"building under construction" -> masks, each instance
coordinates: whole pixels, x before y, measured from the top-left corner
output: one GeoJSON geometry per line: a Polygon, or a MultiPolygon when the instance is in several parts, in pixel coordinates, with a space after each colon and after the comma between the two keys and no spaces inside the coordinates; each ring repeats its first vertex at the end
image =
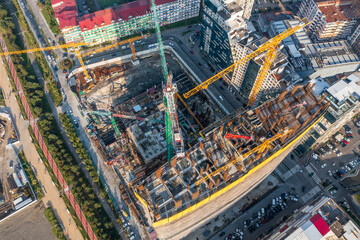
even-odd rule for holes
{"type": "Polygon", "coordinates": [[[329,103],[325,103],[324,98],[318,99],[312,92],[312,87],[308,84],[304,86],[297,86],[291,90],[283,92],[279,97],[267,102],[252,110],[234,112],[226,117],[203,130],[204,140],[186,151],[185,157],[179,158],[174,157],[170,162],[161,166],[149,176],[133,185],[137,198],[141,203],[146,216],[149,216],[153,226],[161,239],[181,239],[200,226],[215,217],[238,200],[243,197],[269,175],[295,146],[299,140],[325,113],[329,103]]]}

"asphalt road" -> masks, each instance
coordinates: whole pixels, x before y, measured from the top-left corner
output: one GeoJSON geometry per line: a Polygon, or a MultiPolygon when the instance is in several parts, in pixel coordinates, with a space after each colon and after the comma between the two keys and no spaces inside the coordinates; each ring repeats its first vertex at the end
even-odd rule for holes
{"type": "MultiPolygon", "coordinates": [[[[348,202],[351,208],[354,210],[354,206],[350,203],[352,203],[351,197],[347,189],[340,184],[339,181],[341,179],[336,179],[332,176],[329,175],[328,171],[338,170],[342,170],[342,167],[346,165],[351,161],[357,158],[354,152],[355,150],[359,152],[360,139],[360,135],[358,134],[359,128],[356,127],[352,121],[347,124],[352,130],[353,138],[350,138],[350,142],[348,145],[340,144],[336,146],[343,154],[339,157],[334,153],[332,151],[324,157],[320,157],[318,162],[311,160],[309,165],[314,170],[315,174],[322,183],[328,179],[333,183],[326,187],[323,187],[325,194],[332,198],[337,202],[344,201],[348,202]],[[332,194],[328,191],[333,185],[338,189],[336,193],[332,194]],[[326,163],[326,166],[324,168],[320,167],[326,163]]],[[[343,127],[340,132],[345,136],[345,130],[343,127]]],[[[352,170],[344,174],[343,178],[347,176],[352,170]]],[[[315,149],[316,153],[320,150],[315,149]]],[[[355,168],[359,169],[360,165],[355,168]]],[[[352,212],[356,214],[356,210],[352,212]]]]}
{"type": "Polygon", "coordinates": [[[33,143],[32,143],[30,135],[28,131],[28,122],[23,119],[16,99],[9,81],[4,79],[8,79],[7,73],[2,63],[0,63],[0,80],[0,86],[4,90],[6,106],[10,108],[10,113],[14,119],[14,123],[19,133],[21,145],[17,148],[23,150],[30,165],[36,169],[37,175],[37,179],[44,188],[46,192],[44,197],[42,199],[45,205],[50,204],[53,208],[57,217],[63,224],[65,228],[65,233],[69,239],[73,239],[78,240],[83,239],[82,236],[70,214],[68,214],[66,205],[60,197],[59,191],[57,190],[56,186],[52,184],[51,176],[49,175],[43,162],[39,160],[39,156],[33,143]]]}
{"type": "MultiPolygon", "coordinates": [[[[292,172],[290,177],[278,185],[276,190],[267,195],[253,206],[244,212],[238,217],[232,221],[223,229],[219,229],[218,233],[210,238],[212,240],[223,239],[230,234],[234,235],[235,229],[241,229],[243,232],[243,239],[249,240],[256,239],[262,235],[265,236],[266,230],[269,228],[274,228],[281,223],[284,217],[287,216],[292,215],[295,210],[305,205],[309,201],[313,199],[318,194],[323,194],[317,187],[317,183],[313,179],[308,176],[308,172],[304,170],[296,171],[292,169],[292,172]],[[291,192],[298,194],[298,201],[291,201],[290,199],[286,202],[288,206],[287,208],[274,215],[274,218],[268,221],[251,233],[248,228],[244,228],[244,221],[251,217],[257,221],[258,221],[257,216],[258,212],[261,208],[265,208],[270,204],[272,204],[272,199],[278,197],[283,193],[288,193],[291,192]],[[303,193],[302,188],[303,184],[307,187],[303,193]],[[221,232],[225,232],[226,235],[219,237],[221,232]],[[312,194],[316,192],[316,195],[312,194]]],[[[302,169],[297,163],[297,160],[286,157],[282,163],[278,167],[282,168],[284,171],[291,172],[289,166],[295,169],[302,169]]],[[[266,184],[264,180],[261,184],[266,184]]]]}
{"type": "MultiPolygon", "coordinates": [[[[63,128],[58,114],[60,109],[56,108],[49,93],[46,88],[40,71],[34,58],[30,52],[29,56],[35,71],[36,76],[37,76],[40,83],[44,86],[45,94],[51,109],[53,115],[61,131],[60,131],[66,143],[76,160],[88,181],[89,181],[102,205],[112,221],[115,227],[123,239],[125,236],[120,225],[117,222],[113,212],[107,202],[100,195],[100,191],[96,184],[93,182],[91,177],[85,166],[80,162],[82,162],[68,138],[63,128]]],[[[38,27],[36,21],[32,21],[33,17],[29,17],[30,12],[27,7],[21,8],[25,13],[27,19],[32,31],[36,34],[38,27]]],[[[25,47],[29,48],[26,43],[26,40],[23,38],[25,42],[25,47]]],[[[42,53],[46,55],[45,51],[42,53]]],[[[40,37],[37,34],[36,37],[40,37]]]]}

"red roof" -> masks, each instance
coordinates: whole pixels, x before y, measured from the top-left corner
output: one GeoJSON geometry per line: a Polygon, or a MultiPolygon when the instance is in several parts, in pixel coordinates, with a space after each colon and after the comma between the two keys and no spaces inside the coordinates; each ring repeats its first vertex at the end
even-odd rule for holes
{"type": "Polygon", "coordinates": [[[82,31],[86,28],[88,30],[93,29],[96,24],[99,27],[103,25],[109,25],[113,20],[117,22],[120,18],[126,22],[130,17],[134,17],[143,15],[151,11],[146,0],[140,0],[134,2],[123,4],[116,8],[111,8],[99,11],[89,14],[83,16],[78,19],[80,27],[82,31]]]}
{"type": "Polygon", "coordinates": [[[52,6],[59,3],[63,2],[63,0],[51,0],[51,4],[52,6]]]}
{"type": "Polygon", "coordinates": [[[55,18],[59,21],[59,25],[60,29],[62,29],[66,27],[76,26],[77,24],[77,11],[76,4],[74,0],[52,0],[52,5],[54,5],[58,3],[63,3],[53,8],[54,10],[54,14],[55,18]]]}
{"type": "Polygon", "coordinates": [[[328,225],[325,221],[320,215],[321,214],[316,214],[315,216],[310,219],[310,220],[314,225],[320,233],[323,236],[327,234],[330,230],[328,225]]]}
{"type": "Polygon", "coordinates": [[[60,29],[62,29],[66,27],[72,27],[77,25],[78,24],[77,19],[77,15],[76,11],[68,11],[59,15],[58,19],[59,21],[59,25],[60,29]]]}
{"type": "MultiPolygon", "coordinates": [[[[51,0],[52,5],[63,3],[54,8],[54,12],[55,18],[59,20],[60,29],[66,27],[79,25],[83,32],[85,28],[88,30],[93,29],[95,25],[99,27],[102,26],[111,24],[112,21],[119,21],[119,19],[126,21],[131,17],[135,17],[144,15],[150,12],[150,0],[138,0],[130,3],[126,3],[116,7],[98,11],[90,14],[85,15],[82,17],[77,18],[77,13],[76,2],[73,0],[51,0]]],[[[176,0],[155,0],[156,5],[160,5],[175,1],[176,0]]]]}

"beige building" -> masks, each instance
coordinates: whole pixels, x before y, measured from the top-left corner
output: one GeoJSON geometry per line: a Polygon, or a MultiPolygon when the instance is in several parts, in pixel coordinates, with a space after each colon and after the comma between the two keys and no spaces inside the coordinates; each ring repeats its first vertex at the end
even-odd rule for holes
{"type": "Polygon", "coordinates": [[[303,0],[300,6],[298,14],[301,18],[306,18],[312,22],[308,27],[308,31],[313,39],[319,41],[324,41],[341,39],[345,39],[349,36],[357,21],[358,17],[354,10],[354,4],[356,4],[356,1],[348,0],[331,0],[327,1],[319,0],[303,0]]]}

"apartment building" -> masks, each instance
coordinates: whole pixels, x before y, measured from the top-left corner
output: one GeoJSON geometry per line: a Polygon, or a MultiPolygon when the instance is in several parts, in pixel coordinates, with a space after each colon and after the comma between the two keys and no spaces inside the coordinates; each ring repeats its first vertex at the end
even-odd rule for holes
{"type": "MultiPolygon", "coordinates": [[[[67,43],[79,41],[83,41],[90,44],[98,44],[103,42],[116,40],[148,29],[153,28],[152,14],[150,8],[151,4],[150,0],[139,0],[103,10],[88,14],[81,17],[77,17],[76,10],[76,5],[74,0],[51,0],[55,13],[55,9],[62,14],[54,14],[59,24],[62,32],[67,43]],[[70,10],[69,3],[72,7],[70,10]]],[[[165,25],[198,16],[200,9],[200,0],[155,0],[160,25],[165,25]]]]}
{"type": "Polygon", "coordinates": [[[327,41],[332,40],[345,39],[349,36],[357,21],[358,17],[355,12],[353,7],[354,1],[350,0],[330,0],[326,1],[322,0],[303,0],[301,3],[298,14],[302,18],[306,18],[312,22],[307,28],[310,34],[312,39],[316,41],[327,41]]]}
{"type": "Polygon", "coordinates": [[[358,25],[356,29],[355,29],[353,33],[350,37],[349,39],[349,43],[350,43],[353,49],[357,55],[360,55],[360,25],[358,25]]]}

